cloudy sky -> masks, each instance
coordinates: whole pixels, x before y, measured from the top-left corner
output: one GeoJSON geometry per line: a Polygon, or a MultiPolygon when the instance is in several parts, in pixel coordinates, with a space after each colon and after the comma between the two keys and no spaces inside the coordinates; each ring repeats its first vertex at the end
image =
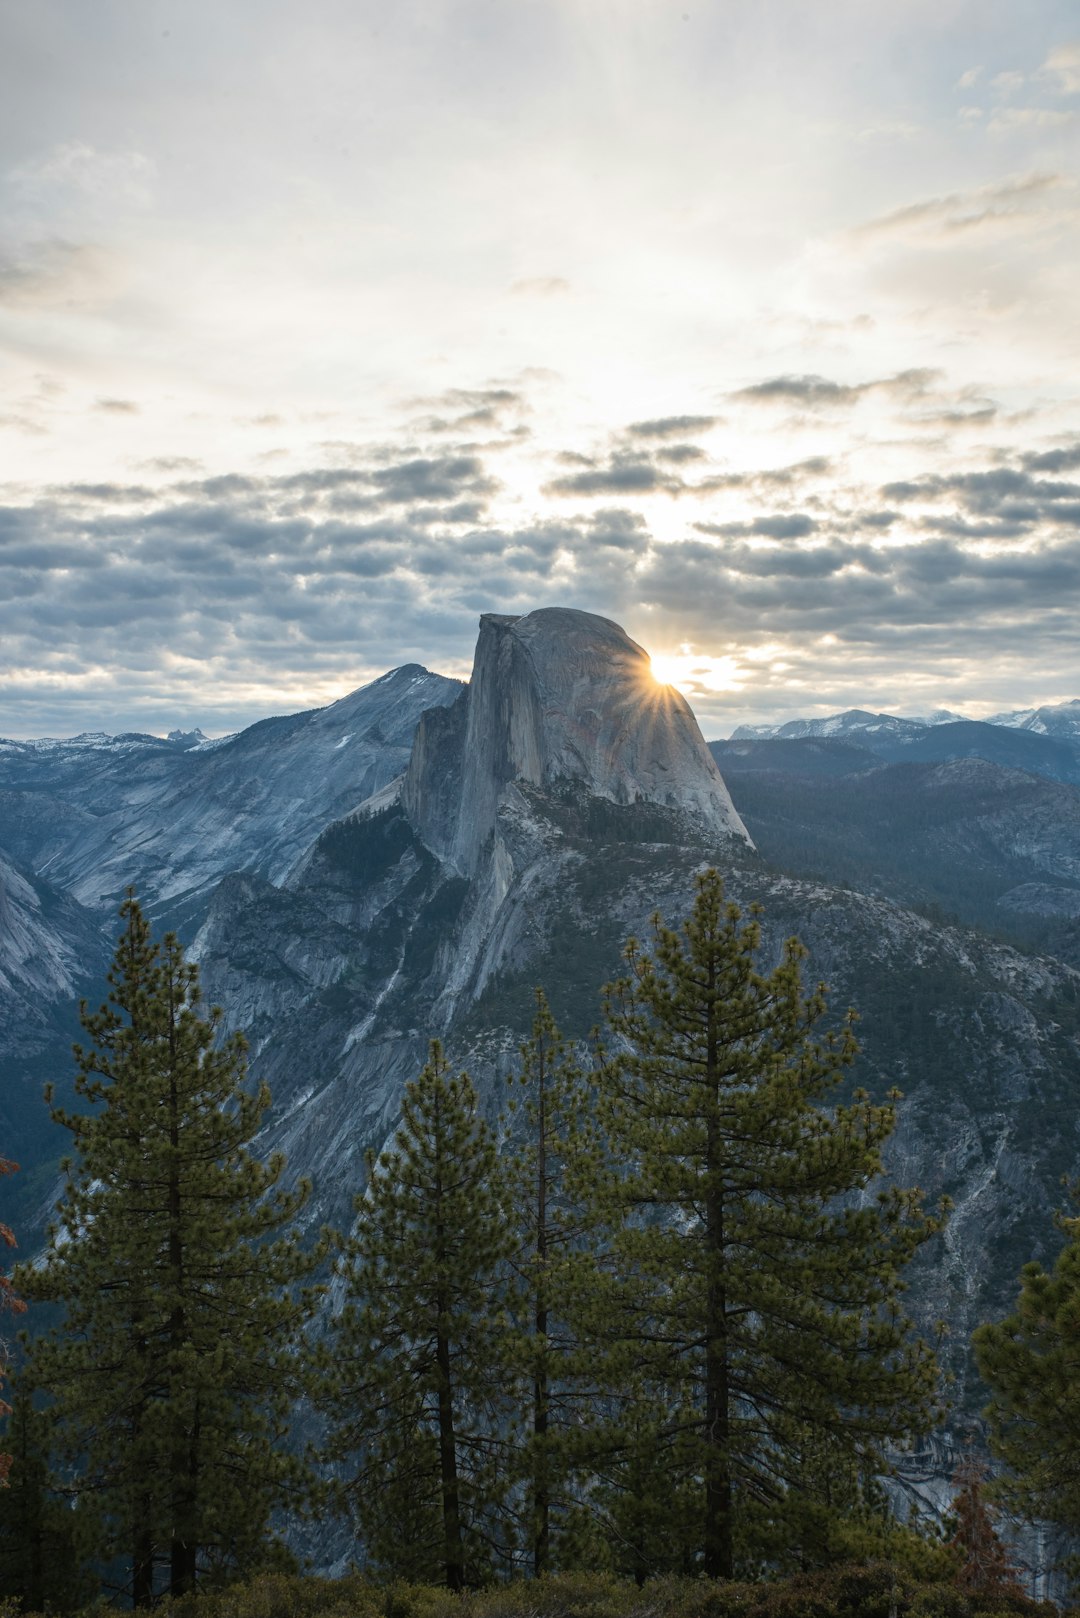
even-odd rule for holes
{"type": "Polygon", "coordinates": [[[1080,694],[1080,14],[1069,0],[399,0],[0,0],[0,734],[24,736],[196,724],[215,734],[268,714],[324,703],[406,660],[467,676],[479,612],[575,605],[620,620],[690,696],[708,736],[743,722],[863,706],[915,713],[943,705],[977,715],[1080,694]]]}

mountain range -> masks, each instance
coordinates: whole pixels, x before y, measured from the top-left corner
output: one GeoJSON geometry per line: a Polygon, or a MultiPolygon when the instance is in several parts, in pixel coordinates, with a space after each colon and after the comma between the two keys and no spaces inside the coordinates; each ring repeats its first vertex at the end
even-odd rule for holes
{"type": "Polygon", "coordinates": [[[793,932],[809,947],[809,979],[827,981],[836,1015],[857,1006],[862,1053],[856,1079],[878,1096],[895,1083],[905,1093],[887,1167],[897,1181],[953,1197],[954,1215],[912,1273],[912,1304],[925,1326],[947,1319],[958,1424],[969,1420],[982,1399],[966,1348],[973,1325],[1010,1307],[1021,1263],[1054,1255],[1062,1176],[1077,1174],[1080,1021],[1080,738],[1049,723],[920,722],[851,713],[831,732],[736,737],[706,746],[685,698],[652,678],[648,656],[614,622],[566,608],[483,617],[468,685],[408,665],[322,710],[266,721],[221,742],[129,736],[0,746],[0,1147],[23,1162],[13,1214],[27,1242],[44,1220],[62,1147],[38,1097],[44,1077],[65,1081],[78,995],[101,998],[119,898],[133,884],[158,927],[178,927],[200,963],[207,995],[251,1041],[253,1071],[269,1082],[275,1101],[261,1144],[287,1151],[291,1171],[313,1176],[310,1222],[348,1224],[367,1146],[381,1145],[396,1124],[403,1084],[417,1073],[434,1034],[471,1073],[494,1117],[541,982],[565,1031],[585,1041],[628,935],[648,940],[654,910],[673,922],[689,911],[696,871],[717,864],[735,901],[761,904],[766,966],[793,932]]]}

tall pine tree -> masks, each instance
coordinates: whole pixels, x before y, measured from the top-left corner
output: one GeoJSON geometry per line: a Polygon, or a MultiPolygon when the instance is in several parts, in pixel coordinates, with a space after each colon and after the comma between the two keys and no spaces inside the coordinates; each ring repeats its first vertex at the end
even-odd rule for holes
{"type": "Polygon", "coordinates": [[[1022,1269],[1020,1292],[1014,1312],[1000,1323],[983,1323],[972,1336],[977,1366],[992,1395],[985,1414],[990,1424],[990,1446],[1008,1470],[996,1489],[1018,1512],[1061,1525],[1073,1536],[1080,1534],[1080,1360],[1080,1218],[1060,1218],[1058,1222],[1067,1239],[1050,1273],[1035,1261],[1022,1269]]]}
{"type": "MultiPolygon", "coordinates": [[[[16,1292],[9,1277],[0,1272],[0,1314],[18,1314],[24,1312],[25,1304],[16,1292]]],[[[3,1397],[4,1386],[8,1368],[8,1354],[6,1341],[0,1337],[0,1418],[10,1414],[10,1407],[3,1397]]],[[[12,1249],[16,1246],[14,1234],[7,1224],[0,1222],[0,1252],[12,1249]]],[[[11,1456],[0,1451],[0,1487],[4,1485],[11,1462],[11,1456]]],[[[18,1165],[0,1157],[0,1178],[15,1171],[18,1165]]]]}
{"type": "Polygon", "coordinates": [[[93,1598],[93,1582],[83,1570],[87,1549],[81,1538],[82,1516],[70,1493],[56,1487],[49,1468],[50,1425],[46,1413],[36,1408],[30,1390],[20,1385],[15,1391],[5,1440],[12,1454],[7,1488],[0,1493],[0,1598],[15,1598],[25,1612],[71,1612],[93,1598]]]}
{"type": "Polygon", "coordinates": [[[636,1394],[622,1420],[623,1453],[632,1461],[644,1433],[653,1491],[688,1497],[699,1566],[709,1577],[732,1577],[741,1544],[760,1550],[763,1524],[778,1543],[785,1500],[808,1436],[830,1439],[864,1467],[875,1463],[882,1442],[926,1429],[936,1416],[934,1355],[912,1332],[899,1303],[904,1265],[937,1227],[915,1191],[892,1189],[864,1195],[881,1170],[881,1149],[893,1128],[894,1112],[856,1091],[848,1105],[827,1105],[856,1053],[850,1026],[821,1038],[815,1032],[826,1011],[823,991],[804,995],[799,971],[805,950],[790,939],[774,972],[758,972],[759,924],[725,901],[721,877],[712,869],[699,876],[693,911],[677,932],[654,916],[652,949],[627,944],[624,975],[607,990],[609,1048],[600,1069],[601,1109],[612,1151],[603,1191],[616,1222],[612,1256],[617,1282],[598,1294],[598,1347],[605,1337],[613,1378],[636,1394]]]}
{"type": "Polygon", "coordinates": [[[513,1278],[507,1298],[517,1329],[503,1339],[509,1354],[506,1374],[518,1383],[518,1468],[524,1488],[524,1546],[527,1562],[536,1577],[571,1559],[583,1528],[582,1500],[574,1479],[587,1461],[580,1440],[586,1414],[597,1394],[595,1368],[581,1337],[580,1319],[594,1270],[590,1249],[597,1239],[597,1214],[583,1169],[598,1151],[592,1089],[570,1045],[561,1036],[542,990],[535,990],[536,1011],[530,1037],[522,1046],[510,1107],[510,1133],[504,1149],[518,1243],[509,1261],[513,1278]]]}
{"type": "Polygon", "coordinates": [[[219,1011],[201,1017],[198,975],[172,934],[157,946],[132,894],[121,910],[124,926],[109,976],[110,1002],[82,1019],[91,1043],[76,1047],[76,1094],[88,1105],[84,1113],[52,1112],[72,1136],[75,1153],[43,1266],[19,1272],[27,1296],[64,1305],[65,1323],[32,1345],[32,1379],[50,1395],[62,1455],[82,1469],[80,1503],[96,1515],[101,1556],[125,1560],[133,1605],[149,1606],[164,1579],[171,1594],[182,1595],[207,1574],[221,1575],[253,1565],[265,1552],[270,1512],[303,1486],[302,1470],[283,1447],[291,1412],[304,1383],[297,1347],[318,1291],[301,1285],[319,1258],[318,1248],[305,1254],[290,1229],[309,1190],[282,1188],[283,1157],[261,1164],[248,1149],[270,1102],[266,1087],[248,1088],[243,1039],[218,1040],[219,1011]]]}
{"type": "Polygon", "coordinates": [[[479,1113],[476,1093],[467,1074],[453,1074],[437,1040],[419,1077],[405,1088],[401,1124],[390,1146],[377,1157],[368,1154],[368,1189],[357,1200],[357,1223],[339,1262],[346,1302],[335,1319],[327,1354],[327,1397],[335,1428],[326,1453],[348,1470],[346,1487],[369,1558],[386,1572],[421,1580],[442,1580],[454,1591],[474,1582],[508,1554],[503,1513],[502,1437],[510,1414],[501,1370],[499,1289],[514,1236],[492,1135],[479,1113]]]}

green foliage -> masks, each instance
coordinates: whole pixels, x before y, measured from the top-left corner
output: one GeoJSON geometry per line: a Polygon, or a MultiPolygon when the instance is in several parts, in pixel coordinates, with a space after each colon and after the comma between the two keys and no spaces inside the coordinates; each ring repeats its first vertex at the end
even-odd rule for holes
{"type": "Polygon", "coordinates": [[[808,1437],[832,1447],[863,1478],[878,1470],[882,1442],[927,1429],[937,1416],[935,1356],[913,1333],[899,1303],[904,1265],[941,1223],[923,1211],[919,1192],[893,1188],[868,1197],[895,1114],[856,1090],[849,1105],[825,1105],[856,1054],[850,1023],[820,1039],[815,1032],[827,1009],[822,988],[805,997],[800,975],[803,947],[792,938],[771,975],[756,971],[760,926],[724,900],[721,876],[711,869],[699,877],[695,907],[678,933],[655,917],[651,952],[631,940],[625,949],[626,974],[607,990],[609,1047],[600,1066],[600,1111],[610,1147],[594,1164],[596,1189],[614,1225],[608,1263],[598,1271],[593,1326],[611,1397],[607,1502],[615,1534],[632,1547],[639,1577],[662,1556],[677,1570],[690,1554],[707,1575],[725,1577],[763,1554],[761,1527],[797,1487],[808,1437]]]}
{"type": "Polygon", "coordinates": [[[535,1576],[595,1554],[591,1520],[580,1499],[581,1435],[584,1418],[596,1397],[596,1374],[582,1343],[579,1320],[594,1268],[588,1250],[597,1238],[595,1208],[575,1191],[575,1164],[597,1151],[592,1089],[570,1045],[563,1040],[541,989],[535,989],[535,1016],[529,1040],[522,1045],[508,1110],[509,1135],[504,1154],[513,1209],[516,1246],[511,1255],[506,1304],[515,1328],[502,1337],[506,1376],[518,1393],[514,1451],[514,1481],[524,1486],[522,1547],[535,1576]]]}
{"type": "Polygon", "coordinates": [[[202,1018],[197,974],[172,934],[156,945],[133,895],[121,909],[125,925],[111,969],[109,1003],[82,1019],[91,1044],[76,1047],[76,1093],[88,1106],[83,1114],[54,1109],[53,1118],[71,1132],[75,1151],[43,1266],[19,1272],[28,1297],[65,1305],[66,1323],[32,1345],[32,1379],[49,1394],[61,1459],[80,1471],[80,1502],[93,1521],[101,1558],[125,1557],[134,1604],[150,1604],[164,1563],[173,1594],[264,1560],[269,1513],[304,1487],[304,1471],[282,1444],[303,1379],[296,1351],[302,1329],[314,1310],[318,1290],[297,1288],[319,1259],[319,1250],[304,1255],[289,1227],[303,1204],[309,1188],[282,1189],[283,1158],[261,1164],[248,1149],[270,1102],[265,1086],[248,1092],[243,1040],[218,1040],[219,1011],[202,1018]]]}
{"type": "MultiPolygon", "coordinates": [[[[162,1618],[1057,1618],[1057,1610],[1048,1602],[1033,1602],[1018,1593],[987,1603],[945,1582],[919,1580],[893,1561],[836,1567],[764,1583],[719,1583],[698,1579],[666,1577],[648,1581],[642,1588],[606,1573],[564,1574],[457,1593],[443,1588],[397,1581],[380,1586],[356,1575],[337,1580],[267,1574],[230,1587],[161,1603],[162,1618]]],[[[86,1609],[83,1618],[104,1618],[100,1607],[86,1609]]],[[[15,1614],[0,1604],[0,1618],[15,1618],[15,1614]]]]}
{"type": "Polygon", "coordinates": [[[498,1438],[511,1414],[496,1341],[504,1328],[497,1301],[497,1284],[514,1238],[493,1137],[479,1114],[475,1091],[467,1074],[453,1075],[438,1042],[433,1042],[428,1063],[405,1091],[401,1126],[386,1152],[368,1155],[368,1191],[357,1199],[357,1223],[339,1261],[346,1302],[333,1324],[331,1345],[324,1355],[325,1395],[336,1425],[326,1453],[352,1470],[346,1489],[372,1562],[393,1575],[445,1579],[451,1590],[485,1579],[492,1562],[509,1552],[500,1512],[506,1485],[498,1438]]]}
{"type": "Polygon", "coordinates": [[[992,1449],[1009,1470],[994,1491],[1023,1514],[1057,1523],[1074,1535],[1080,1532],[1080,1472],[1075,1461],[1080,1449],[1080,1378],[1077,1374],[1076,1344],[1080,1333],[1080,1218],[1063,1218],[1058,1221],[1067,1241],[1049,1274],[1035,1261],[1024,1266],[1016,1310],[1002,1322],[982,1324],[972,1336],[977,1365],[992,1394],[986,1412],[992,1449]]]}
{"type": "MultiPolygon", "coordinates": [[[[25,1303],[17,1294],[9,1278],[0,1272],[0,1313],[19,1314],[25,1310],[25,1303]]],[[[0,1418],[10,1414],[11,1406],[2,1398],[8,1367],[5,1342],[0,1337],[0,1418]]],[[[0,1251],[14,1248],[16,1244],[14,1235],[8,1225],[0,1222],[0,1251]]],[[[0,1487],[4,1485],[11,1462],[11,1456],[0,1452],[0,1487]]],[[[0,1156],[0,1177],[14,1172],[18,1166],[0,1156]]]]}
{"type": "Polygon", "coordinates": [[[0,1599],[17,1600],[25,1609],[70,1611],[91,1599],[94,1581],[81,1571],[85,1555],[84,1513],[72,1508],[72,1500],[55,1488],[49,1470],[49,1420],[44,1413],[36,1409],[29,1392],[18,1389],[4,1439],[12,1451],[7,1488],[0,1493],[0,1599]]]}

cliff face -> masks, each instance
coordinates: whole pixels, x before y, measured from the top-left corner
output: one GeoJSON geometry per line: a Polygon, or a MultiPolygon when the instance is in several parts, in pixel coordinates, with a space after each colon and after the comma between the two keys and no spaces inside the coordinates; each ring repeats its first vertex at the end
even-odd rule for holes
{"type": "Polygon", "coordinates": [[[488,614],[482,617],[471,683],[452,710],[423,718],[402,789],[402,806],[427,847],[464,877],[477,874],[507,789],[516,782],[547,792],[569,785],[618,805],[653,804],[684,813],[704,836],[718,843],[749,839],[685,698],[653,678],[648,654],[610,620],[568,609],[543,609],[520,618],[488,614]]]}

